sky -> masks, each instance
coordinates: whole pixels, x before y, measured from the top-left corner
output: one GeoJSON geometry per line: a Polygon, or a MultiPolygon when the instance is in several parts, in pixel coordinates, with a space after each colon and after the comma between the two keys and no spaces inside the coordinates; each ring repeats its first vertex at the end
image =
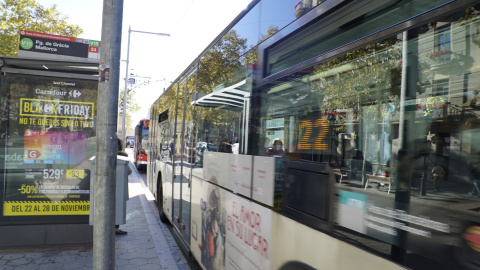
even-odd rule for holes
{"type": "MultiPolygon", "coordinates": [[[[130,26],[131,30],[170,34],[169,37],[133,32],[130,35],[129,62],[129,70],[141,80],[149,80],[150,84],[135,86],[135,99],[141,108],[140,112],[133,115],[133,126],[141,119],[147,117],[150,106],[161,94],[180,74],[242,10],[246,8],[251,0],[124,0],[122,34],[121,60],[127,60],[128,30],[130,26]]],[[[80,1],[68,0],[36,0],[39,4],[45,7],[50,7],[55,4],[60,13],[67,18],[68,23],[80,26],[85,32],[78,37],[94,40],[101,40],[103,5],[103,0],[84,0],[80,1]]],[[[125,61],[121,61],[120,74],[120,88],[124,89],[124,79],[126,72],[125,61]]]]}

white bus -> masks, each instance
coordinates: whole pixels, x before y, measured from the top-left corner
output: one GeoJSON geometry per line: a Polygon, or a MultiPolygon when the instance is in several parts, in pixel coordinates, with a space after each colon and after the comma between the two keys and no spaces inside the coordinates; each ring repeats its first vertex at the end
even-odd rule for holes
{"type": "Polygon", "coordinates": [[[204,269],[480,269],[480,162],[480,106],[476,103],[480,82],[480,1],[419,0],[293,1],[262,0],[252,2],[191,64],[152,105],[147,176],[148,187],[155,195],[162,221],[171,223],[183,246],[204,269]],[[168,158],[160,152],[169,148],[168,158]]]}

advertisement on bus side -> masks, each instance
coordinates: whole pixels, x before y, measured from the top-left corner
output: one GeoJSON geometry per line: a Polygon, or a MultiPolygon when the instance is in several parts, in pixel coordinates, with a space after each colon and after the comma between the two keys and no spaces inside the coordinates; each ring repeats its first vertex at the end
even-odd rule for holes
{"type": "Polygon", "coordinates": [[[192,246],[202,247],[192,251],[197,259],[207,270],[234,269],[270,269],[271,244],[271,211],[266,208],[227,191],[213,184],[194,178],[192,184],[193,188],[202,192],[192,194],[192,203],[197,206],[192,209],[192,246]]]}
{"type": "Polygon", "coordinates": [[[449,258],[451,251],[447,245],[458,242],[458,238],[452,232],[458,229],[451,226],[451,220],[458,219],[452,213],[418,205],[414,207],[409,207],[405,204],[395,203],[391,200],[379,196],[367,195],[343,190],[339,190],[338,223],[342,226],[391,244],[419,252],[427,250],[432,253],[443,254],[441,258],[449,258]]]}
{"type": "Polygon", "coordinates": [[[243,269],[270,269],[270,258],[271,228],[272,224],[271,210],[261,206],[256,203],[249,201],[231,193],[227,193],[225,206],[226,208],[226,242],[225,246],[226,252],[226,269],[240,269],[239,266],[243,269]],[[238,256],[238,254],[243,254],[243,256],[238,256]]]}
{"type": "Polygon", "coordinates": [[[278,206],[279,200],[275,194],[281,193],[281,187],[283,184],[283,175],[282,158],[278,157],[267,157],[244,155],[232,155],[228,153],[212,152],[206,152],[204,158],[204,168],[203,173],[206,180],[214,183],[231,190],[236,193],[243,195],[270,206],[275,206],[275,199],[278,206]],[[228,170],[221,169],[228,168],[228,170]]]}

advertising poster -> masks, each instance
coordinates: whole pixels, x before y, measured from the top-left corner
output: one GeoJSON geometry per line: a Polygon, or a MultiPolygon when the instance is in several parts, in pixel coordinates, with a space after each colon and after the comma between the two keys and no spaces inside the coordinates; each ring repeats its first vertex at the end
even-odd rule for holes
{"type": "Polygon", "coordinates": [[[283,158],[279,157],[272,157],[254,156],[253,188],[252,199],[253,199],[269,206],[274,207],[275,211],[281,209],[281,203],[283,183],[283,177],[284,165],[283,158]]]}
{"type": "Polygon", "coordinates": [[[197,259],[202,264],[204,269],[210,270],[233,269],[256,269],[261,270],[270,268],[271,249],[270,245],[271,241],[272,211],[267,208],[245,199],[209,182],[193,178],[192,189],[202,191],[192,193],[192,214],[191,245],[200,247],[191,251],[197,259]]]}
{"type": "Polygon", "coordinates": [[[201,218],[201,262],[206,269],[211,270],[216,270],[225,269],[225,217],[226,213],[225,202],[225,191],[217,186],[204,182],[202,187],[203,194],[200,200],[201,218]]]}
{"type": "Polygon", "coordinates": [[[225,260],[225,269],[232,269],[236,270],[245,269],[258,269],[256,270],[270,269],[270,258],[271,228],[272,224],[271,210],[249,201],[231,193],[227,193],[225,206],[226,212],[226,221],[225,228],[226,236],[225,249],[226,253],[225,260]]]}
{"type": "Polygon", "coordinates": [[[25,154],[24,163],[30,163],[30,164],[43,162],[45,164],[77,164],[86,159],[87,133],[78,132],[72,133],[73,132],[39,131],[26,130],[24,140],[24,152],[25,154]]]}
{"type": "Polygon", "coordinates": [[[228,178],[229,170],[225,170],[230,166],[230,155],[232,155],[228,153],[214,152],[204,152],[204,158],[203,162],[204,168],[203,173],[204,179],[208,181],[219,185],[223,187],[229,187],[228,178]]]}
{"type": "Polygon", "coordinates": [[[243,195],[247,197],[251,197],[252,187],[252,166],[253,156],[247,155],[229,155],[229,160],[228,183],[229,189],[236,193],[243,195]]]}
{"type": "Polygon", "coordinates": [[[379,196],[369,195],[340,190],[338,205],[338,223],[342,226],[385,242],[422,253],[431,254],[437,254],[437,256],[448,258],[451,251],[449,244],[457,242],[459,238],[449,233],[459,229],[451,226],[449,219],[459,219],[451,213],[430,207],[421,206],[412,204],[408,206],[399,203],[395,204],[392,200],[384,198],[379,196]],[[403,209],[398,207],[403,205],[403,209]]]}
{"type": "Polygon", "coordinates": [[[95,116],[98,81],[91,80],[10,74],[2,79],[0,102],[2,109],[0,120],[0,134],[1,146],[0,163],[2,167],[2,219],[14,220],[15,217],[41,216],[89,216],[90,168],[89,159],[95,153],[95,116]]]}

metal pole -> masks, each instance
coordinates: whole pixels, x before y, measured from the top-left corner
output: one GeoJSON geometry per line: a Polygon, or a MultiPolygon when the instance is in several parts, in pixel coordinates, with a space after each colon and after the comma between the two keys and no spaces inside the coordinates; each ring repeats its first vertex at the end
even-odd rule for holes
{"type": "Polygon", "coordinates": [[[129,67],[129,57],[130,39],[131,29],[129,25],[128,38],[127,53],[126,68],[125,83],[124,94],[123,103],[122,122],[122,137],[124,141],[125,143],[126,141],[126,122],[127,102],[128,87],[129,67]]]}
{"type": "Polygon", "coordinates": [[[160,33],[148,32],[135,30],[131,30],[131,28],[129,25],[128,38],[127,54],[126,65],[125,86],[124,93],[123,105],[122,126],[122,137],[125,143],[126,141],[126,125],[127,105],[128,84],[129,70],[129,56],[130,42],[130,38],[131,32],[134,32],[147,34],[151,34],[163,36],[170,36],[170,34],[160,33]]]}
{"type": "Polygon", "coordinates": [[[115,205],[116,183],[117,123],[118,103],[111,100],[118,100],[121,42],[121,36],[123,8],[123,0],[104,0],[102,27],[102,46],[100,58],[100,72],[98,88],[98,106],[97,110],[95,175],[94,192],[94,221],[93,244],[93,269],[99,270],[108,269],[115,269],[115,205]]]}
{"type": "Polygon", "coordinates": [[[128,89],[127,91],[128,85],[128,62],[130,59],[130,34],[132,31],[132,29],[130,29],[130,24],[128,27],[128,35],[127,56],[127,65],[125,68],[125,88],[123,94],[123,102],[122,123],[122,137],[124,142],[128,141],[127,140],[126,128],[127,116],[127,99],[128,89]]]}

